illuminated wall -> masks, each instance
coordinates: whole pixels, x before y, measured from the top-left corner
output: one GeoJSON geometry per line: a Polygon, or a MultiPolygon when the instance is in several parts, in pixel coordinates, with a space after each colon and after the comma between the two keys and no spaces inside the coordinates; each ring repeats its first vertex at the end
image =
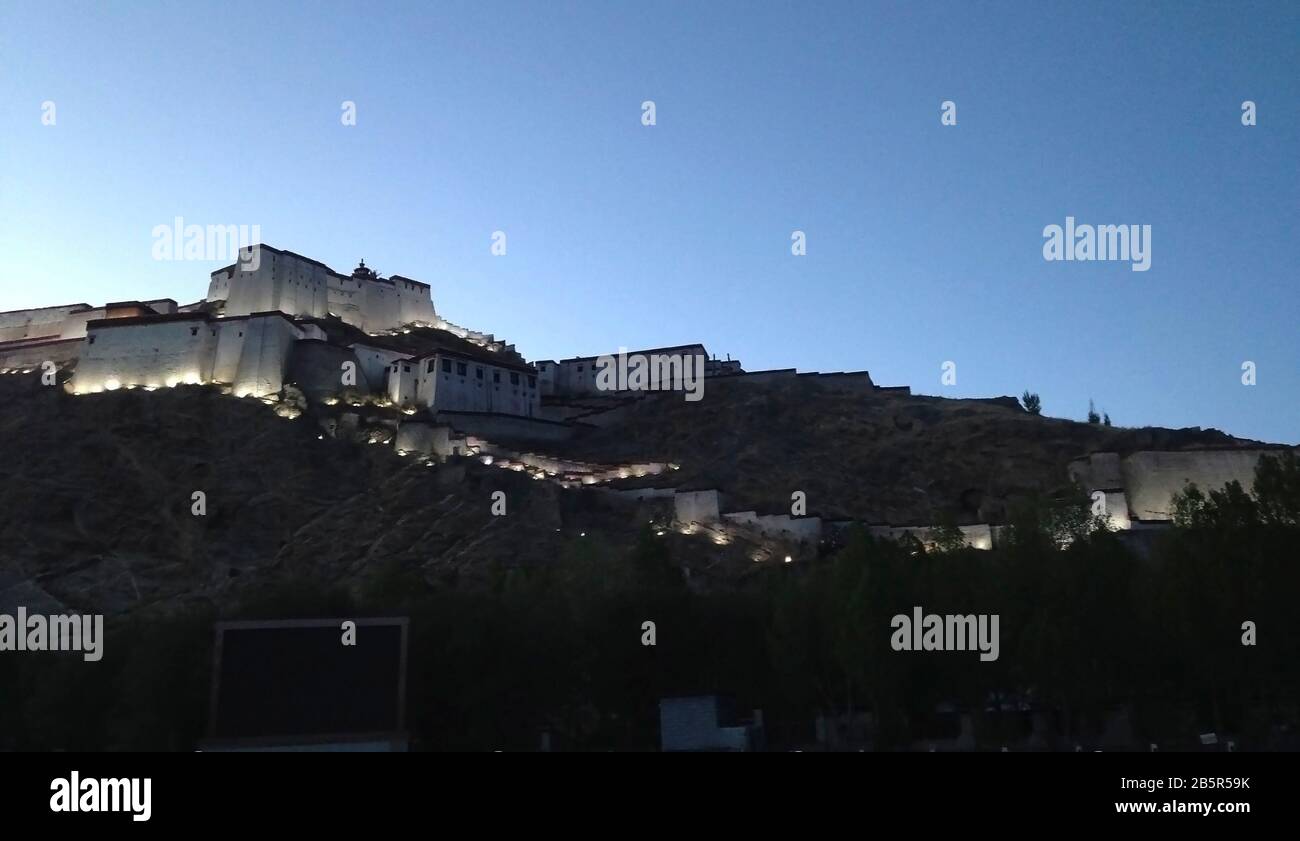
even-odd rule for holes
{"type": "Polygon", "coordinates": [[[753,529],[766,536],[801,542],[816,542],[820,540],[822,532],[822,521],[820,517],[793,517],[787,514],[769,515],[760,515],[752,511],[722,513],[722,518],[726,521],[753,529]]]}
{"type": "Polygon", "coordinates": [[[84,340],[73,382],[74,392],[87,393],[130,386],[159,387],[214,382],[230,384],[236,396],[261,396],[281,391],[292,348],[301,335],[292,323],[279,314],[215,320],[199,313],[184,317],[139,321],[129,319],[93,321],[84,340]]]}
{"type": "Polygon", "coordinates": [[[356,356],[359,366],[367,381],[379,389],[385,388],[392,366],[397,360],[410,359],[411,354],[359,343],[350,346],[356,356]]]}
{"type": "Polygon", "coordinates": [[[114,323],[110,321],[97,322],[89,328],[73,382],[77,392],[95,392],[130,385],[162,387],[185,383],[200,383],[210,378],[217,342],[217,330],[206,318],[196,317],[145,323],[114,323]]]}
{"type": "Polygon", "coordinates": [[[1172,520],[1172,497],[1189,483],[1194,483],[1203,491],[1220,489],[1230,481],[1237,480],[1248,493],[1253,486],[1255,465],[1266,450],[1225,450],[1219,451],[1169,452],[1137,452],[1123,460],[1123,471],[1129,509],[1133,517],[1143,520],[1172,520]]]}
{"type": "Polygon", "coordinates": [[[674,505],[675,519],[681,524],[698,523],[702,524],[718,522],[720,518],[721,496],[717,490],[677,492],[674,496],[674,505]]]}
{"type": "Polygon", "coordinates": [[[225,315],[234,316],[274,310],[301,317],[324,317],[332,313],[344,321],[368,332],[380,332],[411,323],[433,323],[436,319],[428,285],[402,277],[386,278],[355,277],[341,274],[318,262],[292,253],[259,245],[241,249],[239,262],[212,273],[207,297],[208,301],[225,301],[225,315]]]}
{"type": "Polygon", "coordinates": [[[6,342],[26,339],[47,338],[58,338],[62,336],[64,322],[75,312],[92,310],[87,304],[74,304],[72,305],[15,311],[0,313],[0,342],[6,342]]]}
{"type": "Polygon", "coordinates": [[[1114,452],[1099,452],[1071,463],[1069,470],[1072,477],[1090,496],[1099,491],[1104,494],[1107,514],[1113,528],[1128,529],[1134,520],[1151,521],[1171,521],[1174,495],[1193,483],[1202,491],[1218,490],[1235,479],[1248,492],[1253,488],[1255,468],[1261,456],[1277,450],[1241,449],[1187,451],[1140,451],[1122,458],[1114,452]]]}
{"type": "Polygon", "coordinates": [[[415,379],[414,401],[438,411],[484,412],[531,417],[540,415],[540,393],[535,374],[468,358],[437,354],[411,360],[412,375],[415,379]]]}
{"type": "MultiPolygon", "coordinates": [[[[277,314],[247,318],[244,340],[236,375],[233,382],[233,393],[237,396],[260,396],[279,392],[283,386],[294,344],[301,335],[291,322],[277,314]]],[[[230,329],[228,325],[223,321],[223,328],[230,329]]]]}

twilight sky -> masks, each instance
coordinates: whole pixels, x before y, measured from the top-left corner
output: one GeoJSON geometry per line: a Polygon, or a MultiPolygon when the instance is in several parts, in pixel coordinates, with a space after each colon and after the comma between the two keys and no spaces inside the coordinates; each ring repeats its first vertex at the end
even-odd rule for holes
{"type": "Polygon", "coordinates": [[[1300,444],[1300,3],[778,3],[540,2],[530,3],[0,2],[0,310],[169,296],[187,304],[204,296],[209,272],[231,261],[154,261],[152,229],[173,223],[260,225],[261,241],[318,259],[347,274],[362,256],[375,269],[430,282],[440,315],[513,342],[531,360],[697,341],[751,369],[870,370],[878,383],[953,397],[1040,392],[1045,414],[1083,419],[1090,398],[1119,425],[1213,426],[1240,436],[1300,444]],[[1077,223],[1151,225],[1151,269],[1135,273],[1126,262],[1045,262],[1043,227],[1077,223]],[[940,125],[942,101],[956,103],[957,126],[940,125]],[[790,254],[794,230],[807,233],[807,256],[790,254]],[[1256,102],[1257,126],[1242,126],[1242,101],[1256,102]],[[1257,386],[1242,385],[1242,362],[1256,363],[1257,386]],[[657,125],[641,125],[644,100],[655,101],[657,125]],[[941,385],[943,362],[956,363],[957,385],[941,385]],[[356,126],[342,125],[342,102],[356,103],[356,126]],[[507,234],[506,256],[490,253],[496,230],[507,234]]]}

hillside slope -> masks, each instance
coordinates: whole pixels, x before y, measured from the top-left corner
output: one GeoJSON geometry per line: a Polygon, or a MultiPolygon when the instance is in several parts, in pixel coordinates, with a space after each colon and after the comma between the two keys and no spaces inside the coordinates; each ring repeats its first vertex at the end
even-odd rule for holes
{"type": "MultiPolygon", "coordinates": [[[[314,411],[289,421],[258,400],[232,398],[207,387],[122,391],[75,397],[38,383],[36,374],[0,377],[0,605],[51,601],[79,609],[110,613],[183,607],[188,603],[230,605],[274,582],[299,581],[356,589],[387,581],[423,580],[430,586],[482,586],[505,567],[542,565],[598,544],[607,557],[627,557],[646,527],[646,509],[590,489],[572,490],[465,458],[437,467],[397,455],[392,448],[323,437],[314,411]],[[493,492],[506,491],[508,514],[491,514],[493,492]],[[192,514],[195,491],[205,494],[206,514],[192,514]]],[[[567,455],[606,462],[664,460],[682,465],[678,471],[623,483],[723,488],[744,506],[787,511],[792,490],[806,491],[812,513],[899,524],[932,522],[939,512],[997,522],[1015,496],[1061,489],[1068,460],[1095,449],[1226,447],[1250,444],[1211,430],[1124,430],[1031,416],[1003,401],[960,401],[836,389],[808,381],[760,387],[713,383],[698,404],[660,393],[636,402],[619,420],[563,445],[567,455]]],[[[697,587],[713,580],[732,582],[749,573],[752,544],[724,544],[668,531],[660,537],[697,587]]]]}
{"type": "MultiPolygon", "coordinates": [[[[680,394],[651,393],[613,424],[589,432],[567,447],[571,456],[599,461],[665,460],[682,465],[670,478],[684,488],[719,488],[731,494],[739,505],[776,513],[788,510],[792,491],[807,492],[810,513],[896,524],[931,524],[940,512],[950,512],[962,521],[1002,521],[1010,501],[1021,495],[1054,492],[1068,486],[1068,462],[1096,450],[1180,449],[1261,446],[1211,429],[1114,428],[1028,414],[1013,399],[957,400],[826,385],[808,377],[764,386],[709,380],[701,401],[686,402],[680,394]]],[[[625,484],[654,485],[654,478],[625,484]]]]}

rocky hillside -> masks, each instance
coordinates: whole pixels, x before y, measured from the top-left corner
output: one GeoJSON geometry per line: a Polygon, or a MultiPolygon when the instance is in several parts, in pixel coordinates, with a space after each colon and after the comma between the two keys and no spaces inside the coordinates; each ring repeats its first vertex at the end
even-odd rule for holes
{"type": "MultiPolygon", "coordinates": [[[[958,400],[827,385],[809,377],[768,385],[708,380],[703,400],[688,403],[680,394],[651,393],[613,425],[590,431],[569,446],[569,455],[599,461],[663,460],[682,465],[671,478],[683,488],[722,488],[741,505],[775,513],[788,511],[791,492],[806,491],[810,513],[901,525],[933,523],[938,513],[949,512],[962,522],[1003,521],[1008,504],[1018,496],[1058,492],[1067,486],[1067,462],[1096,450],[1195,449],[1261,445],[1211,429],[1115,428],[1029,414],[1012,398],[958,400]]],[[[655,485],[655,478],[626,483],[655,485]]]]}
{"type": "MultiPolygon", "coordinates": [[[[475,586],[512,567],[543,565],[598,544],[612,557],[632,552],[647,525],[645,509],[594,490],[571,490],[464,458],[438,467],[400,456],[390,447],[322,437],[316,408],[290,421],[259,400],[233,398],[203,386],[71,396],[31,375],[0,376],[0,607],[43,599],[81,609],[115,613],[145,608],[174,609],[196,601],[219,606],[239,601],[274,581],[308,581],[351,588],[421,580],[434,587],[475,586]],[[491,514],[492,493],[506,491],[507,516],[491,514]],[[205,494],[206,514],[194,516],[194,492],[205,494]]],[[[682,466],[670,476],[681,487],[720,487],[743,504],[765,510],[788,510],[791,490],[805,490],[812,512],[898,524],[931,522],[939,511],[995,522],[1016,495],[1055,491],[1065,484],[1065,463],[1091,450],[1246,445],[1214,430],[1114,429],[1028,415],[1008,401],[959,401],[833,388],[802,380],[772,387],[710,382],[704,401],[689,404],[678,395],[653,395],[636,402],[608,427],[591,429],[563,447],[566,455],[605,462],[666,460],[682,466]]],[[[697,585],[745,576],[753,547],[668,532],[660,537],[697,585]]]]}
{"type": "MultiPolygon", "coordinates": [[[[364,426],[358,441],[324,437],[314,411],[290,421],[259,400],[233,398],[208,387],[121,391],[73,397],[57,387],[41,387],[34,375],[0,377],[0,611],[18,605],[62,605],[109,614],[142,609],[173,610],[194,602],[223,606],[254,596],[265,585],[295,580],[358,590],[387,583],[424,581],[433,587],[481,584],[510,567],[544,565],[586,546],[601,545],[613,556],[632,550],[646,524],[637,506],[593,490],[563,491],[556,485],[466,459],[438,466],[398,455],[390,446],[367,446],[364,426]],[[505,491],[506,515],[494,517],[491,508],[494,491],[505,491]],[[194,492],[204,493],[205,514],[194,515],[194,492]]],[[[744,571],[747,546],[722,547],[669,532],[663,536],[682,564],[744,571]]]]}

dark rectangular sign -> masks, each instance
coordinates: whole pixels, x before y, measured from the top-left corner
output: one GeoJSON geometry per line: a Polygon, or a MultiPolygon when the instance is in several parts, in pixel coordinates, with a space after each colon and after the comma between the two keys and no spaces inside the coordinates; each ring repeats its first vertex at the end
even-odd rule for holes
{"type": "Polygon", "coordinates": [[[266,739],[398,732],[404,727],[406,619],[345,619],[218,623],[209,736],[215,739],[266,739]],[[344,622],[355,622],[355,631],[345,637],[344,622]]]}

